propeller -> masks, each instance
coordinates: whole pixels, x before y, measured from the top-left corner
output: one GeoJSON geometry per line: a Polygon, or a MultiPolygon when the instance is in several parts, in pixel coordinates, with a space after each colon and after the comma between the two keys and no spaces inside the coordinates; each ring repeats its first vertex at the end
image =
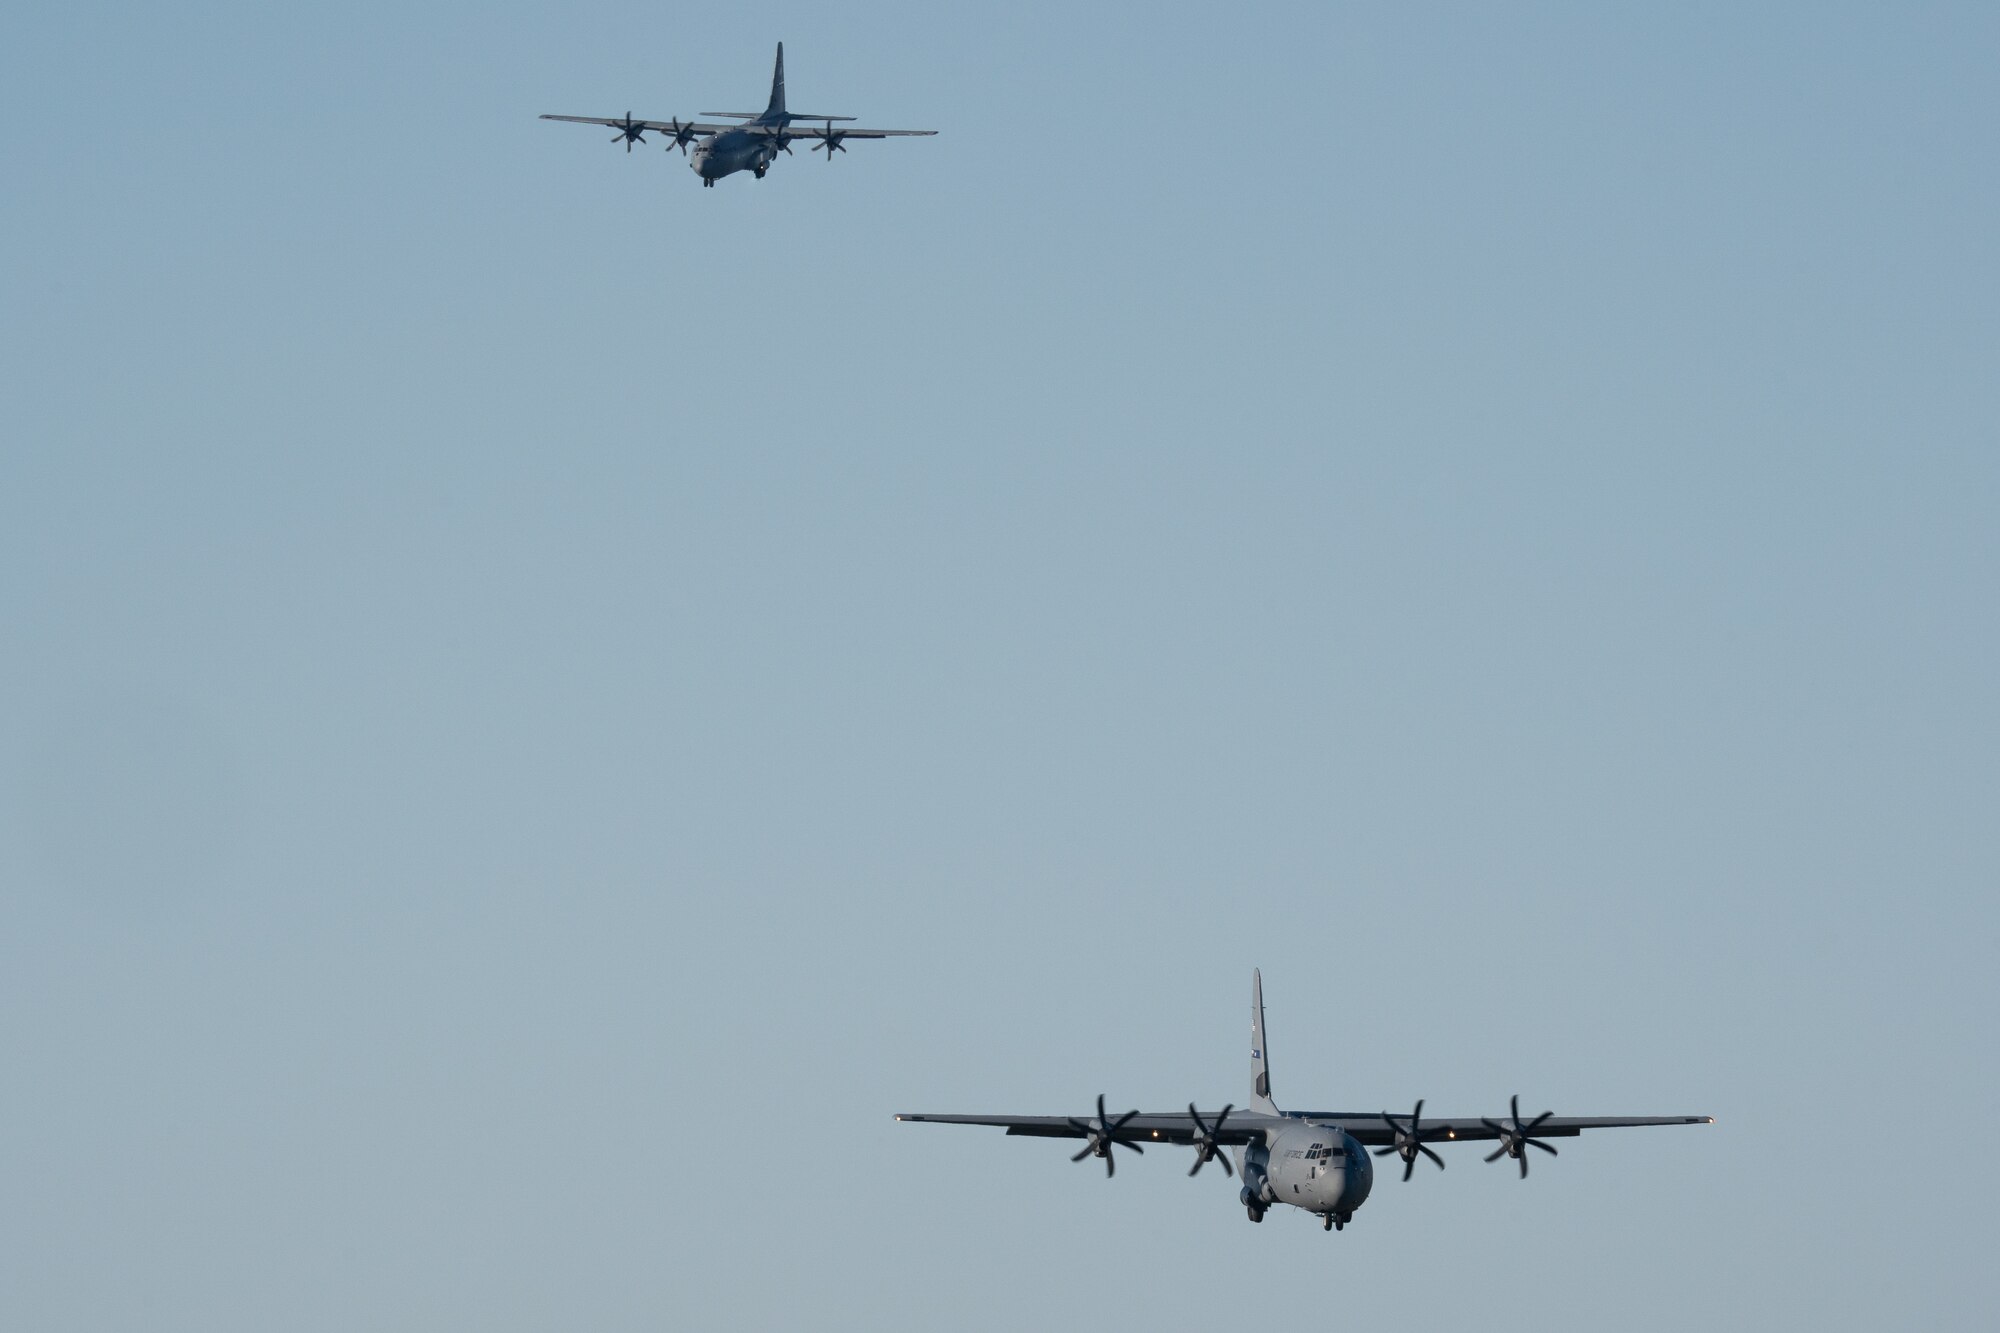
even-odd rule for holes
{"type": "Polygon", "coordinates": [[[697,137],[694,121],[684,125],[676,118],[671,121],[672,128],[672,138],[667,146],[669,150],[677,146],[683,153],[684,157],[688,155],[688,146],[693,139],[697,137]]]}
{"type": "Polygon", "coordinates": [[[1233,1108],[1233,1104],[1226,1104],[1217,1115],[1212,1125],[1204,1123],[1194,1105],[1190,1103],[1188,1110],[1196,1131],[1194,1145],[1197,1149],[1197,1157],[1188,1174],[1193,1177],[1209,1160],[1216,1160],[1228,1176],[1234,1176],[1233,1168],[1218,1139],[1227,1118],[1233,1108]]]}
{"type": "Polygon", "coordinates": [[[819,143],[815,145],[812,151],[824,150],[827,154],[827,160],[830,164],[834,151],[846,152],[843,141],[847,133],[835,133],[832,128],[832,120],[826,122],[827,128],[819,143]]]}
{"type": "Polygon", "coordinates": [[[1139,1114],[1135,1108],[1114,1120],[1107,1118],[1104,1095],[1100,1093],[1097,1098],[1097,1117],[1088,1122],[1068,1117],[1068,1124],[1087,1138],[1086,1147],[1071,1158],[1072,1162],[1081,1162],[1085,1158],[1093,1155],[1104,1159],[1108,1178],[1115,1174],[1113,1146],[1125,1147],[1136,1153],[1143,1153],[1142,1147],[1132,1137],[1121,1132],[1124,1125],[1139,1114]]]}
{"type": "Polygon", "coordinates": [[[633,143],[644,143],[645,123],[635,122],[629,110],[622,123],[612,122],[620,130],[611,142],[615,143],[623,141],[627,152],[630,153],[633,143]]]}
{"type": "Polygon", "coordinates": [[[1520,1175],[1524,1180],[1528,1173],[1528,1160],[1525,1154],[1525,1147],[1532,1146],[1553,1155],[1558,1155],[1557,1150],[1546,1142],[1533,1137],[1533,1132],[1554,1114],[1548,1110],[1525,1124],[1521,1121],[1517,1095],[1510,1098],[1512,1128],[1482,1118],[1481,1123],[1499,1136],[1502,1146],[1484,1159],[1491,1163],[1503,1156],[1511,1156],[1519,1162],[1520,1175]]]}
{"type": "Polygon", "coordinates": [[[1396,1117],[1384,1112],[1380,1118],[1393,1130],[1395,1136],[1393,1144],[1376,1150],[1376,1157],[1385,1157],[1393,1154],[1401,1157],[1405,1165],[1402,1179],[1406,1182],[1411,1178],[1417,1156],[1422,1154],[1443,1170],[1445,1162],[1424,1143],[1419,1121],[1424,1101],[1420,1098],[1416,1103],[1406,1129],[1396,1117]]]}
{"type": "Polygon", "coordinates": [[[772,146],[771,157],[774,161],[777,152],[782,151],[788,155],[793,155],[788,136],[783,126],[778,126],[770,137],[772,146]]]}

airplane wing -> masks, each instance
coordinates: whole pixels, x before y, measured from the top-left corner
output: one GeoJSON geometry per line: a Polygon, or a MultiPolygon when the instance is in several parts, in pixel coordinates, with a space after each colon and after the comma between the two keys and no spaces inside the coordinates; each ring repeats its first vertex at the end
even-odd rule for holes
{"type": "MultiPolygon", "coordinates": [[[[1232,1110],[1217,1140],[1226,1145],[1251,1143],[1267,1131],[1303,1121],[1343,1129],[1364,1146],[1392,1146],[1396,1132],[1382,1114],[1306,1112],[1276,1117],[1232,1110]]],[[[1004,1127],[1008,1135],[1087,1138],[1090,1113],[1078,1117],[897,1114],[898,1121],[1004,1127]]],[[[1574,1137],[1589,1129],[1714,1123],[1710,1116],[1623,1117],[1550,1117],[1522,1123],[1534,1138],[1574,1137]]],[[[1491,1117],[1423,1118],[1419,1129],[1426,1144],[1500,1139],[1510,1126],[1507,1114],[1491,1117]]],[[[1192,1144],[1198,1133],[1190,1116],[1184,1112],[1140,1113],[1122,1124],[1121,1133],[1144,1142],[1192,1144]]],[[[1212,1126],[1217,1112],[1202,1112],[1203,1120],[1212,1126]]],[[[1407,1127],[1407,1113],[1396,1116],[1407,1127]]]]}
{"type": "MultiPolygon", "coordinates": [[[[1589,1129],[1678,1125],[1712,1124],[1713,1116],[1595,1117],[1559,1117],[1550,1115],[1538,1120],[1523,1119],[1520,1126],[1535,1138],[1574,1137],[1589,1129]]],[[[1512,1127],[1508,1113],[1486,1117],[1423,1117],[1419,1128],[1424,1142],[1433,1144],[1460,1141],[1491,1141],[1503,1138],[1512,1127]]],[[[1382,1113],[1370,1114],[1304,1112],[1287,1117],[1340,1128],[1366,1146],[1394,1145],[1397,1133],[1382,1113]]],[[[1389,1113],[1407,1129],[1409,1113],[1389,1113]]]]}
{"type": "Polygon", "coordinates": [[[666,122],[590,117],[544,114],[540,118],[548,120],[595,125],[619,129],[630,128],[637,131],[657,132],[671,137],[677,133],[691,133],[702,136],[740,127],[732,124],[693,121],[681,122],[672,121],[666,122]]]}
{"type": "Polygon", "coordinates": [[[877,139],[889,137],[934,136],[939,132],[932,130],[873,129],[837,127],[829,129],[826,125],[811,127],[795,123],[784,127],[768,126],[741,126],[751,133],[769,136],[782,133],[787,140],[823,140],[831,137],[836,141],[847,139],[877,139]]]}
{"type": "MultiPolygon", "coordinates": [[[[925,1114],[897,1114],[896,1121],[940,1123],[1004,1127],[1007,1134],[1045,1137],[1088,1138],[1092,1112],[1078,1117],[1048,1116],[992,1116],[925,1114]]],[[[1187,1111],[1137,1114],[1119,1124],[1120,1135],[1145,1142],[1192,1145],[1199,1133],[1187,1111]]],[[[1244,1111],[1231,1111],[1216,1139],[1223,1145],[1246,1144],[1256,1140],[1265,1130],[1282,1125],[1285,1121],[1244,1111]]],[[[1200,1113],[1206,1125],[1213,1126],[1219,1112],[1209,1111],[1200,1113]]]]}

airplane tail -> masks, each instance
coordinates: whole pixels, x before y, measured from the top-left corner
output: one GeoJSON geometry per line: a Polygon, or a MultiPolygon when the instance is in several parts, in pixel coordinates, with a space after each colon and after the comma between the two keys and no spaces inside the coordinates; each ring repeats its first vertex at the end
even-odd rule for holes
{"type": "Polygon", "coordinates": [[[762,113],[705,111],[698,113],[705,117],[751,120],[767,124],[789,125],[801,121],[823,122],[850,121],[855,117],[790,112],[786,100],[783,45],[778,43],[771,91],[767,108],[762,113]]]}
{"type": "Polygon", "coordinates": [[[1251,1059],[1253,1082],[1252,1109],[1261,1114],[1276,1116],[1282,1114],[1271,1098],[1260,971],[1253,969],[1253,998],[1251,1044],[1251,1059]]]}
{"type": "Polygon", "coordinates": [[[783,45],[781,41],[777,45],[776,59],[769,102],[765,114],[781,116],[786,115],[786,102],[783,45]]]}

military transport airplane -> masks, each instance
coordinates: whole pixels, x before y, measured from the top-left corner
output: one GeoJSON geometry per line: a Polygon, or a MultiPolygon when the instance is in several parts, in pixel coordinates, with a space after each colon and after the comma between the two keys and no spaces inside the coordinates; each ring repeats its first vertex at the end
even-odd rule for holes
{"type": "Polygon", "coordinates": [[[650,131],[668,137],[667,148],[679,147],[707,188],[723,177],[747,169],[761,180],[780,152],[790,155],[792,141],[814,140],[812,151],[825,151],[830,163],[835,152],[846,152],[845,140],[934,135],[935,130],[887,130],[834,127],[834,121],[851,122],[853,117],[788,112],[786,103],[783,46],[779,42],[769,102],[762,113],[704,112],[700,115],[744,122],[738,125],[673,119],[667,122],[634,120],[629,113],[623,119],[552,115],[542,115],[543,119],[612,127],[619,130],[611,142],[623,142],[627,152],[650,131]],[[822,127],[802,125],[798,122],[824,122],[822,127]]]}
{"type": "Polygon", "coordinates": [[[1547,1138],[1576,1136],[1586,1129],[1714,1123],[1712,1116],[1557,1117],[1548,1111],[1524,1122],[1515,1096],[1507,1116],[1423,1120],[1421,1099],[1408,1116],[1387,1113],[1281,1112],[1271,1099],[1260,975],[1253,972],[1251,1047],[1252,1091],[1248,1112],[1227,1105],[1204,1116],[1191,1102],[1186,1112],[1108,1114],[1103,1095],[1098,1095],[1095,1117],[899,1114],[896,1120],[1005,1127],[1008,1134],[1085,1140],[1072,1162],[1097,1156],[1113,1176],[1115,1147],[1141,1154],[1144,1143],[1171,1143],[1195,1148],[1191,1177],[1212,1159],[1229,1175],[1233,1169],[1224,1149],[1233,1149],[1240,1199],[1251,1222],[1261,1222],[1270,1206],[1282,1203],[1319,1216],[1327,1230],[1342,1228],[1371,1193],[1374,1169],[1364,1147],[1375,1145],[1375,1157],[1399,1156],[1407,1183],[1420,1155],[1443,1169],[1444,1163],[1431,1144],[1464,1141],[1496,1141],[1499,1145],[1485,1160],[1516,1159],[1522,1179],[1528,1175],[1528,1148],[1556,1155],[1547,1138]]]}

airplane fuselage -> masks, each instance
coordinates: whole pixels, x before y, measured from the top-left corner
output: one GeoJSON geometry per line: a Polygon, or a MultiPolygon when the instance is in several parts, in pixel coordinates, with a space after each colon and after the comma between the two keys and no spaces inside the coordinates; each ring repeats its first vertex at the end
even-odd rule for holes
{"type": "Polygon", "coordinates": [[[689,164],[708,184],[739,171],[752,170],[761,175],[778,152],[777,140],[768,134],[753,133],[748,127],[736,127],[716,133],[695,144],[689,156],[689,164]]]}
{"type": "Polygon", "coordinates": [[[1280,1129],[1238,1151],[1244,1204],[1285,1204],[1344,1222],[1366,1200],[1373,1186],[1372,1160],[1355,1138],[1340,1129],[1303,1122],[1280,1129]]]}

